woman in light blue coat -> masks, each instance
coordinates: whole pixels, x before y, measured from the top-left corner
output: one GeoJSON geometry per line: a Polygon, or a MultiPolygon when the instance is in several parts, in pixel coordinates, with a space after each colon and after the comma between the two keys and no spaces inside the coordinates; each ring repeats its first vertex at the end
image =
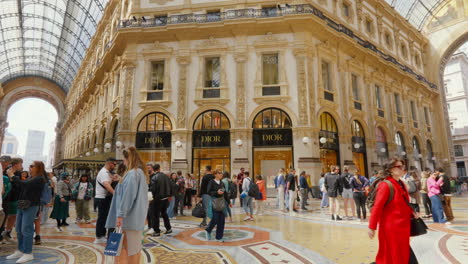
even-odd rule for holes
{"type": "Polygon", "coordinates": [[[121,228],[124,234],[124,239],[121,252],[118,263],[122,262],[126,258],[127,263],[140,263],[140,255],[142,247],[143,234],[144,226],[146,218],[141,216],[147,216],[148,206],[148,177],[143,169],[144,165],[135,147],[129,147],[128,150],[123,150],[124,162],[128,169],[126,173],[118,185],[113,197],[109,213],[106,224],[106,228],[121,228]]]}

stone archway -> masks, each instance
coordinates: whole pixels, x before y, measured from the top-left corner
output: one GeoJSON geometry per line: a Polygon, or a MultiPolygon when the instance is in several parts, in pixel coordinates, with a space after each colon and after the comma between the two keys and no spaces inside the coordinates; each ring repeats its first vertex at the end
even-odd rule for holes
{"type": "Polygon", "coordinates": [[[23,77],[25,78],[14,79],[3,84],[0,88],[0,150],[2,145],[5,130],[8,126],[7,115],[10,108],[15,102],[25,98],[37,98],[42,99],[48,102],[56,109],[58,117],[58,121],[55,128],[56,134],[55,154],[54,158],[55,162],[60,160],[63,158],[62,139],[61,129],[65,114],[65,103],[66,95],[63,89],[56,84],[48,80],[38,77],[23,77]]]}

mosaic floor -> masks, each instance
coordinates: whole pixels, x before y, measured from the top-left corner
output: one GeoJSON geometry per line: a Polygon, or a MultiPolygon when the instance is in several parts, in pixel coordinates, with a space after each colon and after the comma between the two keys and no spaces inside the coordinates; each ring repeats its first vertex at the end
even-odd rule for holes
{"type": "MultiPolygon", "coordinates": [[[[315,263],[319,264],[334,263],[371,263],[378,249],[378,240],[369,240],[367,236],[367,224],[351,220],[336,222],[331,221],[327,209],[320,209],[318,200],[313,200],[308,207],[309,211],[296,213],[292,216],[270,208],[264,216],[257,216],[255,221],[244,222],[240,208],[234,207],[234,222],[226,224],[225,242],[207,241],[203,230],[198,227],[199,219],[191,217],[180,217],[172,221],[174,233],[157,238],[145,236],[142,263],[180,264],[197,263],[207,264],[216,263],[315,263]]],[[[87,225],[72,224],[74,219],[69,218],[70,226],[65,228],[63,232],[56,232],[53,220],[49,220],[42,228],[42,245],[34,247],[35,263],[53,264],[58,263],[113,263],[113,259],[108,259],[102,254],[104,245],[94,245],[94,223],[87,225]]],[[[430,220],[426,221],[430,228],[430,232],[423,236],[412,238],[411,244],[421,264],[441,263],[468,264],[468,197],[453,199],[454,214],[456,218],[452,225],[433,224],[430,220]]],[[[5,260],[6,256],[14,251],[16,244],[1,244],[0,249],[0,263],[10,264],[16,262],[5,260]]],[[[276,201],[271,200],[271,206],[276,201]]],[[[70,213],[74,213],[73,207],[70,213]]]]}

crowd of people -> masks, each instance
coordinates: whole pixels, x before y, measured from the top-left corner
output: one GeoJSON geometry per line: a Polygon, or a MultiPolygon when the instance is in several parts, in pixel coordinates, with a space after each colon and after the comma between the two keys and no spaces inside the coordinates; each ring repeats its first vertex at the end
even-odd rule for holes
{"type": "MultiPolygon", "coordinates": [[[[266,183],[262,175],[252,176],[243,167],[236,176],[207,166],[199,183],[190,173],[183,175],[182,171],[167,174],[162,172],[159,164],[144,164],[135,147],[123,150],[123,163],[119,164],[115,158],[108,158],[93,183],[89,174],[82,174],[75,183],[67,172],[61,173],[59,179],[52,173],[46,173],[43,162],[35,161],[29,167],[29,171],[23,170],[23,162],[20,158],[0,157],[0,167],[4,175],[0,179],[2,194],[0,201],[0,241],[12,241],[11,231],[15,228],[17,235],[17,250],[6,259],[17,259],[16,263],[23,263],[33,260],[32,244],[41,244],[40,227],[49,218],[56,220],[56,230],[61,233],[68,224],[70,203],[75,202],[76,224],[91,224],[90,207],[93,200],[97,215],[95,230],[95,244],[106,243],[111,232],[125,232],[122,253],[119,258],[126,258],[128,263],[139,263],[144,233],[157,237],[172,233],[171,218],[185,215],[184,210],[190,210],[197,204],[201,204],[204,211],[200,225],[205,230],[207,241],[212,239],[212,232],[216,226],[215,241],[223,242],[225,222],[233,222],[233,208],[238,198],[245,215],[244,221],[254,221],[254,215],[263,215],[267,198],[266,183]],[[159,218],[163,219],[165,231],[161,231],[159,218]]],[[[329,209],[332,221],[359,219],[366,222],[368,207],[373,207],[369,223],[369,237],[373,238],[378,225],[380,248],[377,257],[377,263],[395,263],[394,246],[388,246],[389,241],[410,244],[406,238],[407,226],[401,226],[404,237],[395,235],[393,220],[400,217],[420,216],[420,206],[424,207],[425,212],[421,217],[432,218],[435,223],[450,223],[454,218],[451,206],[453,181],[439,167],[433,172],[426,170],[420,173],[407,171],[405,160],[393,159],[380,171],[375,171],[369,179],[346,166],[340,171],[340,166],[330,166],[330,172],[321,175],[318,185],[321,194],[314,194],[309,174],[303,171],[297,176],[295,169],[280,169],[274,180],[277,195],[276,204],[280,211],[292,214],[298,210],[307,211],[309,193],[315,198],[321,199],[320,207],[329,209]],[[344,207],[344,216],[340,212],[341,202],[344,207]],[[380,182],[387,181],[391,188],[380,182]],[[376,190],[376,197],[369,194],[376,190]]],[[[409,246],[399,257],[415,257],[409,246]]]]}

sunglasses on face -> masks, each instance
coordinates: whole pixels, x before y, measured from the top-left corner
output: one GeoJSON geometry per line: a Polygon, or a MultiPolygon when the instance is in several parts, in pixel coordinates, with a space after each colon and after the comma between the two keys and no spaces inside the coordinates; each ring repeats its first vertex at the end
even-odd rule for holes
{"type": "Polygon", "coordinates": [[[29,168],[31,168],[35,167],[35,165],[30,165],[29,168]]]}
{"type": "Polygon", "coordinates": [[[402,170],[405,168],[405,165],[396,165],[391,168],[398,168],[402,170]]]}

